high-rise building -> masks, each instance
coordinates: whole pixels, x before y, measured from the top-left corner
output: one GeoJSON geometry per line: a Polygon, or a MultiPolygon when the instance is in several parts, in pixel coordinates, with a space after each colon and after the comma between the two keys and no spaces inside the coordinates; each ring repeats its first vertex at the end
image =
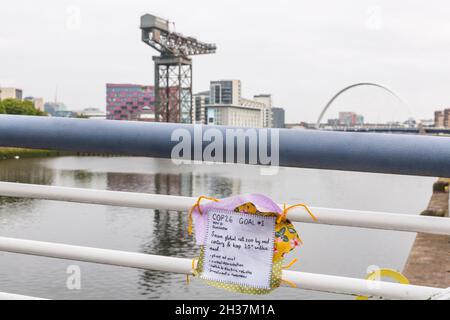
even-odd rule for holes
{"type": "Polygon", "coordinates": [[[282,108],[277,108],[273,107],[275,108],[271,108],[272,112],[272,128],[285,128],[285,110],[282,108]]]}
{"type": "Polygon", "coordinates": [[[448,109],[444,109],[443,113],[444,119],[444,127],[446,127],[446,128],[450,127],[450,109],[446,108],[448,109]]]}
{"type": "Polygon", "coordinates": [[[272,118],[271,113],[271,95],[259,95],[254,97],[254,99],[248,99],[242,98],[242,90],[240,80],[221,80],[219,81],[210,81],[209,102],[207,98],[207,93],[203,93],[202,98],[197,96],[200,108],[194,108],[195,112],[195,120],[200,119],[202,122],[202,112],[206,117],[203,123],[213,125],[221,125],[243,127],[270,127],[272,118]]]}
{"type": "Polygon", "coordinates": [[[272,96],[269,94],[260,94],[254,96],[254,100],[263,104],[264,106],[261,111],[262,120],[263,126],[268,128],[272,127],[273,118],[272,109],[272,96]]]}
{"type": "Polygon", "coordinates": [[[198,93],[193,95],[192,104],[192,123],[216,125],[222,125],[244,127],[272,127],[272,98],[270,94],[265,94],[255,95],[253,99],[248,99],[242,98],[241,92],[242,92],[240,80],[220,80],[210,82],[210,90],[198,93]]]}
{"type": "Polygon", "coordinates": [[[206,110],[205,105],[209,104],[210,102],[210,91],[204,91],[206,92],[201,92],[193,95],[192,108],[193,106],[192,115],[192,123],[197,124],[206,124],[206,110]]]}
{"type": "Polygon", "coordinates": [[[444,127],[444,112],[439,110],[440,111],[435,111],[434,116],[434,126],[437,127],[444,127]]]}
{"type": "Polygon", "coordinates": [[[132,84],[107,84],[106,87],[107,90],[106,95],[107,105],[106,109],[107,115],[107,119],[114,120],[125,120],[148,121],[155,121],[155,113],[154,105],[155,101],[154,88],[153,86],[147,86],[132,84]]]}
{"type": "Polygon", "coordinates": [[[209,104],[205,104],[206,116],[206,124],[213,125],[217,125],[243,127],[262,127],[261,109],[263,105],[262,103],[242,98],[241,80],[221,80],[219,81],[211,81],[210,86],[210,93],[209,104]]]}
{"type": "Polygon", "coordinates": [[[22,100],[22,97],[23,93],[21,89],[14,88],[10,87],[4,87],[0,88],[0,101],[2,100],[9,99],[13,99],[22,100]]]}
{"type": "Polygon", "coordinates": [[[434,116],[434,126],[437,127],[444,127],[449,128],[450,126],[450,108],[445,108],[447,109],[435,111],[434,116]]]}
{"type": "Polygon", "coordinates": [[[210,86],[210,103],[213,104],[236,105],[241,105],[241,80],[221,80],[219,81],[211,81],[210,86]]]}

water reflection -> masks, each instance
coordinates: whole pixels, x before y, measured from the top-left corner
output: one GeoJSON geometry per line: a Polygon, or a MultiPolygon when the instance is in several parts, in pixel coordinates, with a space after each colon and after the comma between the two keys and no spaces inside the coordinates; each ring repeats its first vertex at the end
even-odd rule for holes
{"type": "Polygon", "coordinates": [[[7,204],[18,203],[30,202],[32,201],[31,199],[19,198],[12,197],[0,196],[0,208],[7,205],[7,204]]]}
{"type": "MultiPolygon", "coordinates": [[[[36,167],[36,170],[29,171],[30,159],[20,160],[22,161],[12,160],[0,160],[0,173],[1,181],[10,182],[17,182],[34,184],[51,185],[54,180],[54,170],[41,166],[36,167]]],[[[31,206],[32,199],[0,196],[0,209],[1,209],[8,204],[21,203],[31,206]]],[[[5,212],[11,210],[2,210],[1,213],[5,215],[5,212]]],[[[37,162],[34,158],[31,162],[37,162]]]]}
{"type": "MultiPolygon", "coordinates": [[[[151,193],[184,196],[192,196],[208,192],[214,196],[222,198],[239,192],[239,183],[230,178],[204,175],[195,175],[191,172],[175,174],[166,174],[162,173],[152,174],[107,173],[107,189],[112,190],[151,193]]],[[[183,212],[169,212],[165,210],[154,210],[153,219],[153,228],[140,250],[143,253],[166,256],[173,256],[191,258],[198,254],[198,249],[193,238],[187,235],[187,215],[183,212]]],[[[138,286],[141,294],[155,297],[156,288],[161,288],[172,285],[180,280],[179,276],[172,274],[147,270],[140,272],[138,286]]]]}
{"type": "MultiPolygon", "coordinates": [[[[175,166],[168,160],[142,158],[60,157],[56,158],[9,160],[0,161],[0,181],[5,181],[73,187],[199,197],[205,195],[221,198],[244,193],[256,192],[267,194],[278,201],[291,203],[306,202],[315,206],[414,213],[421,212],[429,200],[433,178],[410,177],[282,168],[277,176],[260,176],[258,168],[251,166],[175,166]]],[[[164,211],[0,197],[0,235],[4,236],[153,254],[192,258],[198,255],[199,249],[187,234],[187,216],[185,212],[168,212],[164,211]]],[[[65,285],[67,261],[1,253],[0,286],[2,290],[51,298],[108,298],[121,299],[143,298],[237,298],[234,294],[210,288],[195,280],[187,288],[184,275],[111,267],[95,264],[82,264],[84,278],[81,292],[68,291],[65,285]]],[[[298,226],[306,245],[294,254],[302,263],[293,266],[293,270],[357,277],[363,277],[368,265],[379,265],[401,270],[415,235],[405,233],[303,224],[298,226]]],[[[276,297],[299,298],[299,290],[275,292],[276,297]]],[[[311,298],[313,293],[304,293],[302,297],[311,298]]]]}
{"type": "MultiPolygon", "coordinates": [[[[141,248],[141,252],[149,254],[168,256],[173,256],[191,258],[198,254],[198,249],[193,238],[187,234],[187,223],[186,214],[178,212],[172,213],[168,213],[167,211],[155,210],[153,222],[153,231],[151,236],[146,241],[141,248]]],[[[155,293],[155,287],[164,286],[162,287],[170,286],[180,278],[173,274],[146,270],[140,272],[138,286],[141,293],[146,295],[155,293]]]]}
{"type": "Polygon", "coordinates": [[[76,182],[84,182],[82,183],[90,182],[93,180],[94,174],[91,172],[84,170],[75,170],[73,173],[73,177],[76,182]]]}
{"type": "Polygon", "coordinates": [[[45,166],[35,165],[40,162],[35,159],[24,159],[22,160],[2,160],[0,163],[0,173],[1,181],[12,182],[17,182],[35,184],[51,185],[54,180],[55,171],[45,166]],[[30,165],[33,164],[33,170],[30,170],[30,165]]]}

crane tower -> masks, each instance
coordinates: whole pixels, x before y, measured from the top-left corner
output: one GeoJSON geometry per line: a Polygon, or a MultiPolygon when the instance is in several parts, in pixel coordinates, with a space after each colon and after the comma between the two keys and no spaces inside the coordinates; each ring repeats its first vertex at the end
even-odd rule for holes
{"type": "Polygon", "coordinates": [[[189,56],[215,53],[217,47],[213,44],[203,43],[192,37],[187,37],[179,33],[170,31],[169,26],[169,21],[160,18],[150,14],[144,14],[141,18],[142,41],[159,52],[160,56],[154,56],[153,60],[155,64],[155,116],[157,122],[163,122],[190,123],[192,118],[192,60],[189,56]]]}

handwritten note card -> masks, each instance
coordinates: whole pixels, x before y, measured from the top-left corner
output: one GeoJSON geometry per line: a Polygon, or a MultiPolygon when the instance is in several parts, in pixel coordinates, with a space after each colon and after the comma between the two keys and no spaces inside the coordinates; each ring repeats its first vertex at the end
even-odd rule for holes
{"type": "Polygon", "coordinates": [[[211,209],[208,213],[208,217],[207,232],[205,241],[204,262],[204,267],[201,276],[203,279],[264,289],[269,289],[271,276],[274,241],[275,218],[215,209],[211,209]]]}

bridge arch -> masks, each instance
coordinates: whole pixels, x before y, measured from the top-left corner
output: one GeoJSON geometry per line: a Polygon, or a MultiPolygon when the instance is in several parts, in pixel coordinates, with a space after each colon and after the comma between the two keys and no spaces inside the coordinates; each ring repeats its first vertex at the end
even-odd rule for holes
{"type": "Polygon", "coordinates": [[[363,83],[358,83],[350,85],[342,89],[331,98],[325,106],[320,115],[316,123],[316,129],[320,129],[320,124],[326,112],[334,101],[342,94],[347,91],[355,87],[364,86],[372,86],[380,88],[386,91],[397,99],[403,104],[405,104],[405,103],[396,93],[385,86],[376,83],[366,82],[361,82],[363,83]]]}

